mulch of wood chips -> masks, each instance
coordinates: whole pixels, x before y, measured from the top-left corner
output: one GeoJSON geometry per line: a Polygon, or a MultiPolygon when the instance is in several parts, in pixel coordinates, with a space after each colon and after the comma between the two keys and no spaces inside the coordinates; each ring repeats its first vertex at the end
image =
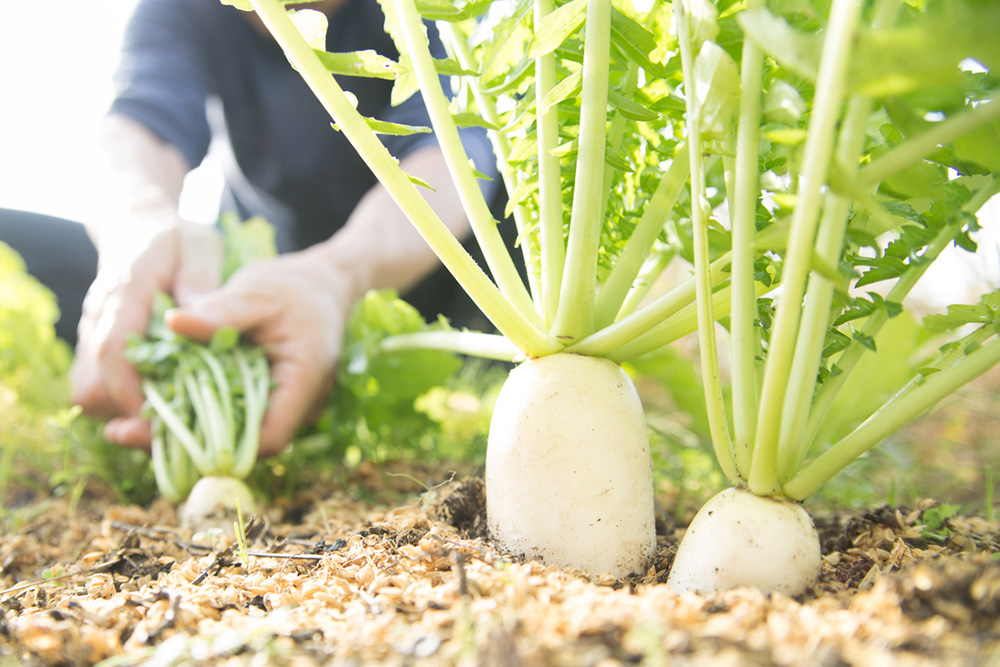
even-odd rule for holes
{"type": "Polygon", "coordinates": [[[351,484],[307,491],[292,501],[275,503],[249,526],[248,565],[230,538],[177,530],[175,509],[161,500],[149,508],[119,506],[108,493],[91,487],[71,513],[67,499],[31,498],[32,517],[3,529],[0,557],[0,664],[212,665],[425,664],[512,665],[612,665],[626,663],[658,665],[1000,665],[1000,525],[972,516],[952,517],[931,536],[923,522],[925,506],[818,517],[824,556],[824,575],[816,588],[798,599],[741,589],[712,595],[676,594],[663,583],[684,528],[661,522],[657,559],[645,575],[622,581],[556,569],[497,553],[485,537],[482,478],[433,468],[405,470],[434,488],[404,497],[386,493],[385,485],[411,484],[387,469],[363,466],[351,484]],[[387,503],[362,498],[394,498],[387,503]]]}

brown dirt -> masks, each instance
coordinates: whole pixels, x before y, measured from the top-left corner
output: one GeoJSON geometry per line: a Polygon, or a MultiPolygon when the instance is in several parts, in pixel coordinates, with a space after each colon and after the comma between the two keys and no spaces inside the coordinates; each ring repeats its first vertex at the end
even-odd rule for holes
{"type": "Polygon", "coordinates": [[[24,496],[20,523],[5,526],[0,555],[0,664],[90,665],[107,659],[109,665],[318,665],[323,664],[616,665],[1000,665],[1000,525],[970,515],[950,518],[932,535],[923,525],[929,502],[912,509],[885,508],[818,517],[825,565],[817,588],[798,599],[741,589],[713,595],[675,594],[664,583],[682,529],[661,522],[657,559],[646,575],[620,581],[550,568],[497,553],[485,535],[482,481],[472,471],[436,466],[363,466],[345,483],[313,486],[291,501],[277,501],[248,527],[249,565],[243,563],[232,539],[191,534],[175,528],[176,510],[161,500],[149,508],[119,506],[105,489],[91,485],[71,512],[69,499],[24,496]]]}

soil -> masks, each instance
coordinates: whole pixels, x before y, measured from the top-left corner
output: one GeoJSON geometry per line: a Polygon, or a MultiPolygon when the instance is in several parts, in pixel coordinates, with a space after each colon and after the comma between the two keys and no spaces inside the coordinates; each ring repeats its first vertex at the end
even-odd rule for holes
{"type": "Polygon", "coordinates": [[[1000,665],[1000,525],[974,516],[954,516],[939,523],[940,508],[930,501],[913,508],[881,508],[816,517],[825,559],[820,584],[798,599],[740,589],[712,595],[675,594],[664,583],[683,528],[664,517],[658,526],[659,549],[653,566],[643,575],[621,580],[556,569],[495,551],[486,534],[483,483],[477,471],[444,465],[360,465],[346,481],[315,483],[291,500],[277,500],[247,524],[247,552],[244,556],[233,538],[216,534],[193,535],[176,527],[176,508],[161,500],[146,508],[119,505],[110,491],[93,483],[78,500],[25,494],[17,524],[5,525],[0,555],[0,665],[194,665],[453,665],[1000,665]]]}

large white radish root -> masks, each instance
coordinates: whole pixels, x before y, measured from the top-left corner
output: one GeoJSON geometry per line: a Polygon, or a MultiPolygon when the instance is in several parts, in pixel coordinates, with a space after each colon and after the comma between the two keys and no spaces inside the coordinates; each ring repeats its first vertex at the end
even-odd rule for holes
{"type": "Polygon", "coordinates": [[[180,525],[196,533],[208,530],[218,530],[230,535],[234,534],[234,523],[237,519],[236,503],[238,498],[244,520],[248,520],[257,510],[253,493],[242,480],[227,476],[206,476],[197,481],[180,509],[180,525]]]}
{"type": "Polygon", "coordinates": [[[646,570],[655,549],[653,485],[648,436],[642,404],[629,377],[616,363],[607,360],[565,353],[560,353],[525,362],[513,370],[500,391],[489,431],[486,467],[487,514],[489,531],[501,549],[559,567],[579,569],[593,574],[609,573],[617,577],[646,570]]]}
{"type": "Polygon", "coordinates": [[[817,582],[821,569],[821,556],[818,535],[809,514],[799,505],[787,500],[757,496],[744,489],[729,488],[708,501],[697,514],[684,535],[667,582],[674,591],[693,591],[704,593],[742,587],[754,587],[767,594],[777,592],[792,596],[802,594],[817,582]]]}

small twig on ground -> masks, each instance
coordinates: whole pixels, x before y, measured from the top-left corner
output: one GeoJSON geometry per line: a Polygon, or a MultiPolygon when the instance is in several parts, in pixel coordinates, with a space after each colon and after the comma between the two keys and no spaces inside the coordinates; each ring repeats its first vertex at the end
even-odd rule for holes
{"type": "Polygon", "coordinates": [[[141,526],[119,521],[113,521],[110,526],[117,530],[128,532],[133,532],[148,538],[163,541],[169,541],[178,547],[184,550],[197,555],[205,555],[212,553],[213,549],[207,546],[185,541],[178,536],[175,530],[164,527],[157,527],[141,526]]]}
{"type": "Polygon", "coordinates": [[[124,559],[121,555],[109,560],[90,567],[81,569],[55,576],[50,576],[39,579],[21,583],[9,588],[0,591],[0,596],[16,593],[49,583],[69,579],[81,575],[87,575],[94,574],[106,571],[121,563],[124,559]]]}

